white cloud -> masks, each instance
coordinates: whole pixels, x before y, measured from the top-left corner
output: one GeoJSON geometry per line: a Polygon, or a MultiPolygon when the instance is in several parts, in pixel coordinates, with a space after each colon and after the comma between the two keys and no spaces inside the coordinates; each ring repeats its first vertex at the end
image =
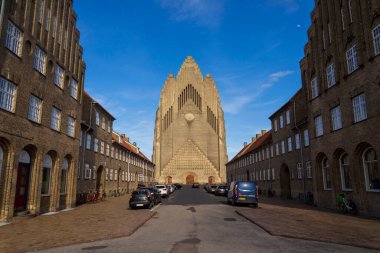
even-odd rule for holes
{"type": "Polygon", "coordinates": [[[199,25],[211,28],[216,27],[219,25],[224,9],[224,0],[158,0],[162,8],[166,9],[170,14],[172,19],[179,22],[184,21],[192,21],[199,25]]]}
{"type": "Polygon", "coordinates": [[[292,71],[278,71],[280,72],[276,72],[269,75],[271,82],[277,82],[282,78],[290,75],[294,72],[292,71]]]}
{"type": "Polygon", "coordinates": [[[223,106],[224,111],[228,113],[234,114],[238,114],[244,106],[245,106],[251,102],[254,98],[254,96],[253,96],[241,95],[243,96],[238,96],[234,97],[230,100],[225,102],[223,106]]]}

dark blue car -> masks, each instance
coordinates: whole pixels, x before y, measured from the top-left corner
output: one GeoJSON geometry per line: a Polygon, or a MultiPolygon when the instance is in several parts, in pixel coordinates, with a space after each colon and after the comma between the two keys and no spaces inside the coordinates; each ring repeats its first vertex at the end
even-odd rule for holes
{"type": "Polygon", "coordinates": [[[230,185],[227,196],[227,201],[232,205],[243,204],[252,205],[256,207],[258,206],[258,191],[257,186],[255,182],[247,181],[234,181],[230,183],[230,185]]]}

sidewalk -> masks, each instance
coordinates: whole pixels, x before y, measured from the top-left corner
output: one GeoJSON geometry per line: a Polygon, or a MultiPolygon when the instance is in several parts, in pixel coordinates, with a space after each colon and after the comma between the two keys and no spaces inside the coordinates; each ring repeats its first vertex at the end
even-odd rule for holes
{"type": "Polygon", "coordinates": [[[24,252],[86,242],[102,240],[130,235],[154,215],[155,213],[148,210],[128,210],[128,202],[130,195],[126,195],[116,198],[109,198],[104,202],[83,205],[78,207],[73,210],[59,213],[54,215],[44,215],[33,218],[23,217],[16,217],[11,224],[0,227],[0,252],[24,252]]]}
{"type": "Polygon", "coordinates": [[[285,200],[277,198],[266,198],[262,198],[258,208],[241,207],[236,212],[261,227],[272,235],[311,240],[341,244],[368,248],[380,250],[380,221],[376,220],[371,220],[348,215],[324,211],[318,209],[292,200],[285,200]]]}

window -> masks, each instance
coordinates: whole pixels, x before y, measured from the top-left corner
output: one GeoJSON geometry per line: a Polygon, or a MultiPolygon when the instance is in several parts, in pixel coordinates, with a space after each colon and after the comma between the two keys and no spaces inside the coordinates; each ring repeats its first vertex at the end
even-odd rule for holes
{"type": "Polygon", "coordinates": [[[276,156],[280,155],[279,154],[279,143],[276,143],[276,156]]]}
{"type": "Polygon", "coordinates": [[[91,179],[91,170],[89,166],[89,164],[85,164],[85,179],[91,179]]]}
{"type": "Polygon", "coordinates": [[[275,119],[273,125],[274,123],[274,131],[277,132],[278,130],[277,119],[275,119]]]}
{"type": "Polygon", "coordinates": [[[284,123],[283,116],[282,114],[279,119],[280,119],[280,128],[283,128],[284,127],[284,123]]]}
{"type": "Polygon", "coordinates": [[[308,129],[305,129],[304,132],[304,146],[307,147],[310,145],[309,138],[309,134],[308,129]]]}
{"type": "Polygon", "coordinates": [[[339,160],[340,169],[342,186],[342,190],[352,190],[352,187],[350,173],[350,169],[349,158],[347,154],[345,153],[343,154],[342,154],[339,160]]]}
{"type": "Polygon", "coordinates": [[[76,99],[78,98],[78,84],[76,80],[72,79],[71,78],[70,92],[70,96],[76,99]]]}
{"type": "Polygon", "coordinates": [[[45,75],[46,71],[46,65],[47,57],[45,52],[37,46],[36,45],[34,56],[34,68],[39,72],[44,75],[45,75]]]}
{"type": "Polygon", "coordinates": [[[380,53],[380,24],[378,25],[374,28],[372,32],[373,38],[374,47],[375,55],[379,55],[380,53]]]}
{"type": "Polygon", "coordinates": [[[102,119],[102,129],[104,129],[105,131],[106,120],[104,116],[102,119]]]}
{"type": "Polygon", "coordinates": [[[86,136],[86,149],[91,150],[91,136],[92,135],[88,134],[86,136]]]}
{"type": "Polygon", "coordinates": [[[95,114],[96,118],[95,116],[96,120],[96,124],[98,127],[100,123],[100,119],[99,112],[96,111],[95,114]]]}
{"type": "Polygon", "coordinates": [[[7,31],[5,41],[5,47],[7,48],[15,54],[20,57],[21,57],[22,49],[22,45],[23,35],[21,31],[10,21],[8,21],[7,27],[7,31]]]}
{"type": "Polygon", "coordinates": [[[101,145],[100,152],[102,154],[104,154],[104,143],[105,142],[101,141],[101,145]]]}
{"type": "Polygon", "coordinates": [[[81,130],[80,132],[80,148],[82,145],[83,137],[83,133],[81,130]]]}
{"type": "Polygon", "coordinates": [[[340,106],[337,106],[332,109],[331,108],[332,124],[333,130],[337,130],[342,128],[341,110],[340,106]]]}
{"type": "Polygon", "coordinates": [[[96,138],[94,138],[94,152],[98,152],[98,144],[99,140],[96,138]]]}
{"type": "Polygon", "coordinates": [[[61,194],[65,194],[67,191],[67,178],[68,164],[69,164],[67,159],[65,158],[64,157],[62,164],[61,174],[60,183],[60,192],[61,194]]]}
{"type": "Polygon", "coordinates": [[[291,121],[290,116],[290,112],[288,109],[286,112],[286,124],[289,125],[290,123],[290,119],[291,121]]]}
{"type": "Polygon", "coordinates": [[[331,173],[328,159],[326,158],[325,157],[322,161],[322,172],[323,180],[324,190],[331,190],[332,185],[331,180],[331,173]]]}
{"type": "Polygon", "coordinates": [[[283,141],[285,140],[281,141],[281,154],[284,154],[285,152],[285,141],[283,141]]]}
{"type": "Polygon", "coordinates": [[[272,168],[272,180],[275,180],[275,170],[276,169],[272,168]]]}
{"type": "Polygon", "coordinates": [[[63,88],[64,80],[64,72],[62,68],[61,68],[57,63],[55,67],[54,82],[58,87],[63,88]]]}
{"type": "Polygon", "coordinates": [[[314,98],[318,96],[319,94],[317,79],[315,77],[313,80],[312,78],[311,85],[311,90],[312,98],[314,98]]]}
{"type": "Polygon", "coordinates": [[[111,133],[112,123],[111,121],[108,121],[108,133],[111,133]]]}
{"type": "Polygon", "coordinates": [[[110,169],[106,168],[106,180],[109,180],[109,170],[110,169]]]}
{"type": "Polygon", "coordinates": [[[353,72],[357,69],[359,68],[358,59],[357,50],[357,46],[356,44],[353,46],[348,50],[347,49],[346,56],[347,62],[348,74],[352,73],[353,72]]]}
{"type": "Polygon", "coordinates": [[[112,159],[113,157],[114,159],[114,148],[115,147],[111,146],[111,155],[110,153],[112,159]]]}
{"type": "Polygon", "coordinates": [[[367,114],[366,105],[365,94],[361,94],[353,98],[353,106],[354,118],[354,122],[358,122],[367,119],[367,114]]]}
{"type": "Polygon", "coordinates": [[[300,149],[300,144],[301,146],[300,141],[301,141],[300,138],[300,134],[296,134],[295,137],[295,147],[296,151],[298,149],[300,149]]]}
{"type": "Polygon", "coordinates": [[[95,180],[97,175],[96,176],[97,172],[97,168],[94,164],[92,171],[93,172],[92,175],[92,179],[95,180]]]}
{"type": "Polygon", "coordinates": [[[288,152],[291,152],[292,150],[292,138],[290,137],[288,137],[288,152]]]}
{"type": "Polygon", "coordinates": [[[366,149],[363,155],[363,160],[365,173],[366,187],[367,191],[380,191],[380,169],[378,164],[377,157],[375,150],[372,148],[366,149]]]}
{"type": "Polygon", "coordinates": [[[270,148],[271,156],[272,157],[274,157],[274,148],[272,144],[270,148]]]}
{"type": "Polygon", "coordinates": [[[312,178],[312,168],[311,161],[307,161],[306,164],[306,174],[307,178],[312,178]]]}
{"type": "Polygon", "coordinates": [[[298,179],[302,179],[302,163],[297,163],[297,177],[298,179]]]}
{"type": "Polygon", "coordinates": [[[322,115],[320,115],[315,118],[315,131],[316,137],[322,136],[324,132],[323,131],[323,124],[322,115]]]}
{"type": "Polygon", "coordinates": [[[329,88],[336,84],[335,74],[335,70],[334,65],[332,62],[330,65],[329,64],[326,70],[327,74],[327,80],[328,88],[329,88]]]}
{"type": "Polygon", "coordinates": [[[106,144],[106,156],[109,156],[110,150],[110,148],[109,144],[106,144]]]}
{"type": "Polygon", "coordinates": [[[42,100],[32,95],[31,94],[30,99],[29,106],[28,119],[37,123],[40,123],[41,119],[42,105],[42,100]]]}
{"type": "Polygon", "coordinates": [[[49,31],[50,19],[50,8],[47,8],[45,12],[45,23],[44,27],[45,25],[45,30],[48,31],[49,31]]]}
{"type": "Polygon", "coordinates": [[[69,116],[68,119],[67,131],[67,135],[71,137],[75,137],[75,119],[73,117],[69,116]]]}
{"type": "Polygon", "coordinates": [[[45,155],[44,157],[43,166],[43,170],[41,188],[41,194],[43,195],[47,195],[50,193],[50,189],[51,173],[53,163],[51,158],[50,155],[45,155]]]}
{"type": "Polygon", "coordinates": [[[13,112],[15,111],[16,90],[16,86],[13,83],[9,82],[2,78],[0,78],[0,108],[1,108],[8,111],[13,112]]]}
{"type": "Polygon", "coordinates": [[[60,129],[61,121],[61,110],[58,109],[54,107],[52,107],[51,118],[51,128],[57,131],[61,130],[60,129]]]}

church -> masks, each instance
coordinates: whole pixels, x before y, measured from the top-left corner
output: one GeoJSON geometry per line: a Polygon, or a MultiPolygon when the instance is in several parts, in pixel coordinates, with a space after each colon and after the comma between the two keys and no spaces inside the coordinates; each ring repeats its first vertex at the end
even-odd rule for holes
{"type": "Polygon", "coordinates": [[[162,90],[156,115],[153,149],[153,161],[156,165],[155,176],[159,183],[176,183],[191,184],[195,182],[202,183],[221,183],[226,182],[226,165],[227,161],[226,140],[224,117],[219,94],[215,82],[209,74],[204,77],[194,59],[189,55],[182,65],[176,77],[171,73],[165,82],[162,90]]]}

